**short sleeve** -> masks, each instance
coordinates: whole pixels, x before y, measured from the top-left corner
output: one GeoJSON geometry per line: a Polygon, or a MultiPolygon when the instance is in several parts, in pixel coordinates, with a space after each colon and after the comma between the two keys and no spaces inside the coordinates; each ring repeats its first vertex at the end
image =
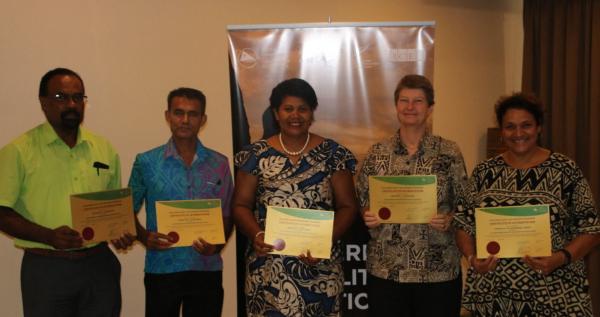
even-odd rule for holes
{"type": "Polygon", "coordinates": [[[13,208],[19,197],[21,185],[24,177],[24,173],[21,159],[17,147],[12,144],[9,144],[0,150],[0,205],[13,208]]]}
{"type": "Polygon", "coordinates": [[[138,154],[134,162],[129,180],[128,187],[130,187],[132,191],[133,201],[133,207],[135,212],[138,213],[141,208],[147,193],[147,188],[143,176],[143,168],[142,157],[138,154]]]}
{"type": "Polygon", "coordinates": [[[473,237],[475,233],[475,222],[474,213],[475,205],[474,198],[478,196],[477,186],[476,186],[480,168],[478,165],[474,170],[471,176],[463,187],[455,187],[457,197],[456,202],[457,206],[456,207],[457,210],[454,216],[453,226],[466,232],[473,237]]]}
{"type": "Polygon", "coordinates": [[[222,174],[223,185],[219,193],[219,197],[222,201],[222,205],[223,217],[227,217],[231,216],[231,205],[234,188],[233,185],[232,177],[227,159],[223,165],[223,176],[222,174]]]}
{"type": "Polygon", "coordinates": [[[369,151],[362,165],[357,178],[357,192],[358,198],[361,208],[369,207],[370,203],[369,198],[369,182],[368,180],[369,176],[374,175],[373,166],[374,157],[373,152],[373,146],[369,151]]]}
{"type": "Polygon", "coordinates": [[[259,174],[258,163],[259,159],[258,157],[259,147],[259,143],[255,143],[247,146],[236,154],[234,158],[234,164],[238,169],[247,173],[255,176],[259,174]]]}
{"type": "Polygon", "coordinates": [[[570,202],[568,207],[573,217],[575,218],[576,232],[580,234],[596,234],[600,233],[600,220],[591,189],[581,170],[576,166],[574,166],[575,171],[571,174],[575,176],[572,181],[573,189],[570,202]]]}
{"type": "Polygon", "coordinates": [[[456,143],[452,142],[453,152],[455,154],[454,158],[450,167],[450,173],[451,182],[450,186],[452,203],[452,207],[455,208],[457,207],[457,203],[460,193],[464,192],[468,182],[468,179],[466,170],[466,166],[460,149],[456,143]]]}
{"type": "Polygon", "coordinates": [[[350,171],[353,175],[356,173],[356,167],[357,161],[353,153],[350,150],[338,144],[333,154],[333,164],[332,168],[333,172],[339,171],[346,170],[350,171]]]}
{"type": "Polygon", "coordinates": [[[113,157],[112,166],[116,167],[115,168],[115,171],[112,177],[108,186],[109,189],[117,189],[121,188],[122,183],[121,180],[121,169],[120,158],[118,154],[119,153],[113,152],[114,153],[113,157]]]}

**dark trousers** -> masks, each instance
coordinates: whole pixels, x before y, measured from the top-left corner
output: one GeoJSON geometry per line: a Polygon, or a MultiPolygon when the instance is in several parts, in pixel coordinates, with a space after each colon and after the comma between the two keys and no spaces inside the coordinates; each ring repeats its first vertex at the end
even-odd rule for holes
{"type": "Polygon", "coordinates": [[[29,317],[77,317],[81,316],[92,317],[115,317],[120,315],[121,303],[120,280],[121,269],[119,261],[106,244],[96,247],[102,250],[84,258],[74,259],[60,258],[35,254],[26,251],[23,257],[21,269],[21,282],[24,316],[29,317]]]}
{"type": "Polygon", "coordinates": [[[368,311],[369,316],[391,316],[398,317],[402,316],[411,317],[456,317],[460,316],[462,285],[462,281],[461,276],[451,281],[434,283],[400,283],[376,277],[368,274],[367,286],[369,307],[368,311]]]}
{"type": "Polygon", "coordinates": [[[146,292],[146,317],[178,317],[181,309],[184,317],[212,316],[221,317],[223,299],[222,276],[222,271],[208,271],[204,272],[196,271],[181,272],[162,274],[155,274],[145,273],[144,281],[146,292]]]}

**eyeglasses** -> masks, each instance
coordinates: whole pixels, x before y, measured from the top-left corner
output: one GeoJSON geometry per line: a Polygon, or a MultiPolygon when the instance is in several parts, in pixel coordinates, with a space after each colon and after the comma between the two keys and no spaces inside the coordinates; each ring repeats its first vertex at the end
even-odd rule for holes
{"type": "Polygon", "coordinates": [[[65,104],[69,102],[69,100],[71,100],[75,103],[77,104],[81,104],[87,102],[88,97],[81,93],[69,94],[59,92],[55,94],[47,96],[47,97],[52,99],[57,102],[65,104]]]}
{"type": "Polygon", "coordinates": [[[171,110],[171,112],[174,116],[179,117],[183,117],[187,115],[188,118],[197,118],[202,116],[202,114],[198,111],[185,111],[181,109],[173,109],[175,110],[171,110]]]}

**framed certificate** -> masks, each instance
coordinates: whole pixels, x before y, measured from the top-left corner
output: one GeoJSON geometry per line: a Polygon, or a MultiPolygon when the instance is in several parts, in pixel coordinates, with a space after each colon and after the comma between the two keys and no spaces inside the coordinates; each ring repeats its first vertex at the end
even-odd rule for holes
{"type": "Polygon", "coordinates": [[[291,208],[268,206],[267,212],[264,242],[274,246],[273,254],[296,256],[310,252],[312,257],[316,258],[329,259],[331,255],[334,215],[333,211],[291,208]]]}
{"type": "Polygon", "coordinates": [[[551,256],[551,231],[548,205],[528,205],[525,206],[475,208],[476,238],[477,258],[485,258],[492,254],[499,258],[518,258],[527,255],[534,257],[551,256]]]}
{"type": "Polygon", "coordinates": [[[156,201],[156,214],[158,231],[169,235],[173,243],[172,247],[192,246],[194,240],[201,238],[212,244],[225,244],[225,238],[220,199],[205,199],[202,200],[156,201]]]}
{"type": "Polygon", "coordinates": [[[429,223],[431,219],[437,212],[437,179],[436,175],[405,175],[403,176],[369,176],[369,188],[370,210],[379,217],[382,223],[429,223]]]}
{"type": "Polygon", "coordinates": [[[132,204],[131,189],[125,188],[98,192],[75,194],[70,196],[72,223],[73,229],[79,232],[83,238],[84,244],[91,244],[120,238],[124,233],[136,234],[134,215],[132,204]]]}

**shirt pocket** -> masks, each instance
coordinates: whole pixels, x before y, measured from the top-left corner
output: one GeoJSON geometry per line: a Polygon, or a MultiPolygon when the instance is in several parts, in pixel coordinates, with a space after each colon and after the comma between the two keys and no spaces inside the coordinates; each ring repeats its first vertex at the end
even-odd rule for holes
{"type": "Polygon", "coordinates": [[[111,184],[111,180],[115,177],[115,172],[114,167],[109,165],[107,162],[99,160],[97,161],[93,160],[83,163],[85,165],[81,167],[82,173],[82,177],[84,177],[84,187],[88,187],[86,191],[94,192],[92,191],[100,191],[109,189],[109,185],[111,184]]]}
{"type": "Polygon", "coordinates": [[[211,174],[204,180],[205,188],[203,191],[206,196],[206,198],[220,198],[219,194],[220,194],[224,185],[223,183],[224,183],[220,176],[220,175],[215,174],[211,174]]]}

